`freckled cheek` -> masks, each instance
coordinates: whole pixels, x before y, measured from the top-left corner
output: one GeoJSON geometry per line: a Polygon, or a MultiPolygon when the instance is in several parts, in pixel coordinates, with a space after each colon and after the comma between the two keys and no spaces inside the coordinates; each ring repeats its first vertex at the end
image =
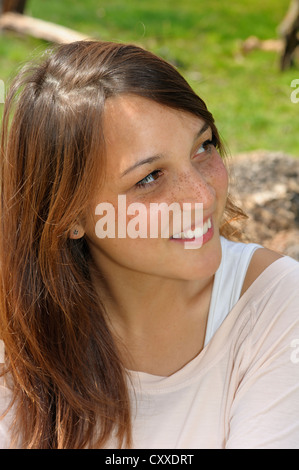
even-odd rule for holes
{"type": "Polygon", "coordinates": [[[222,162],[221,168],[219,171],[219,177],[220,185],[223,191],[227,194],[228,188],[228,172],[226,168],[222,162]]]}
{"type": "Polygon", "coordinates": [[[212,184],[215,190],[217,201],[217,212],[215,216],[220,225],[225,209],[227,200],[228,190],[228,173],[226,168],[221,159],[215,167],[214,170],[214,177],[213,175],[214,180],[212,184]]]}
{"type": "Polygon", "coordinates": [[[224,196],[227,194],[228,186],[228,173],[226,168],[221,157],[217,151],[213,164],[208,170],[207,179],[209,179],[209,183],[212,185],[215,190],[218,197],[224,196]]]}

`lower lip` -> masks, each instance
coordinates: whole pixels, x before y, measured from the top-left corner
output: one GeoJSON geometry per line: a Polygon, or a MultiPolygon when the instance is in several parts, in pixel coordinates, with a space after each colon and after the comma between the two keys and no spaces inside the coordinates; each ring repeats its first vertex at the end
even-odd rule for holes
{"type": "Polygon", "coordinates": [[[170,239],[171,242],[175,242],[181,244],[187,244],[189,243],[194,245],[195,246],[196,245],[196,241],[198,241],[199,247],[211,240],[214,234],[213,223],[210,229],[201,237],[196,239],[195,237],[191,239],[187,239],[173,238],[170,239]]]}

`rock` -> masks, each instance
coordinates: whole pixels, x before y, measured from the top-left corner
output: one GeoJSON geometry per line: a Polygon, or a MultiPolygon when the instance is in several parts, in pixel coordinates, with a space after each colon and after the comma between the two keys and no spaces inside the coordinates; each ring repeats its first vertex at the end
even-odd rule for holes
{"type": "Polygon", "coordinates": [[[264,246],[292,257],[299,261],[299,160],[281,152],[254,151],[236,156],[230,159],[229,170],[231,175],[230,192],[234,200],[248,215],[248,219],[242,226],[242,230],[247,240],[259,243],[264,246]]]}

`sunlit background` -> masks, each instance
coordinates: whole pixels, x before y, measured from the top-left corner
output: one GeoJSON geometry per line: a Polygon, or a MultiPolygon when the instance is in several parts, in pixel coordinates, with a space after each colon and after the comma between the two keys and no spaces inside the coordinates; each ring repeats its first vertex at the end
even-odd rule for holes
{"type": "MultiPolygon", "coordinates": [[[[253,49],[249,53],[244,53],[244,41],[253,36],[262,41],[280,40],[278,29],[289,7],[290,0],[233,0],[227,1],[213,0],[27,0],[24,14],[36,18],[62,25],[95,39],[137,43],[165,58],[176,66],[206,103],[213,114],[221,134],[232,155],[255,149],[279,150],[299,157],[298,119],[299,115],[299,103],[291,102],[291,82],[299,77],[299,60],[288,70],[280,71],[280,53],[276,50],[253,49]]],[[[0,36],[0,78],[7,89],[9,81],[24,62],[39,54],[50,44],[46,41],[12,31],[1,31],[0,36]]]]}

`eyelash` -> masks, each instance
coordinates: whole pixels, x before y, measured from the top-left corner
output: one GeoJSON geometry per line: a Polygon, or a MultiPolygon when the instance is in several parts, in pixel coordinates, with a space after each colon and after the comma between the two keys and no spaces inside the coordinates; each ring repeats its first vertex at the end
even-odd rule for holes
{"type": "MultiPolygon", "coordinates": [[[[158,169],[150,173],[141,180],[134,185],[138,188],[142,188],[147,187],[154,185],[159,178],[163,172],[162,171],[158,169]],[[155,180],[150,182],[146,182],[147,179],[153,176],[153,175],[157,175],[158,176],[154,179],[155,180]]],[[[206,140],[197,150],[194,155],[198,154],[199,149],[204,148],[204,152],[199,152],[199,154],[202,154],[206,152],[206,151],[210,153],[211,152],[211,148],[210,146],[216,147],[217,143],[217,139],[213,135],[212,139],[206,140]]]]}
{"type": "MultiPolygon", "coordinates": [[[[211,146],[216,147],[217,145],[217,140],[215,136],[213,136],[212,139],[206,140],[197,150],[194,155],[197,155],[199,150],[199,149],[203,147],[204,149],[210,153],[211,151],[211,146]],[[205,149],[205,147],[208,147],[208,149],[205,149]]],[[[205,152],[200,152],[200,154],[204,153],[205,152]]]]}
{"type": "Polygon", "coordinates": [[[161,176],[162,172],[161,170],[155,170],[149,174],[144,178],[137,183],[136,182],[136,187],[141,188],[147,187],[153,185],[151,184],[155,184],[156,180],[161,176]],[[153,175],[160,175],[153,181],[149,182],[145,182],[148,178],[152,176],[153,175]]]}

